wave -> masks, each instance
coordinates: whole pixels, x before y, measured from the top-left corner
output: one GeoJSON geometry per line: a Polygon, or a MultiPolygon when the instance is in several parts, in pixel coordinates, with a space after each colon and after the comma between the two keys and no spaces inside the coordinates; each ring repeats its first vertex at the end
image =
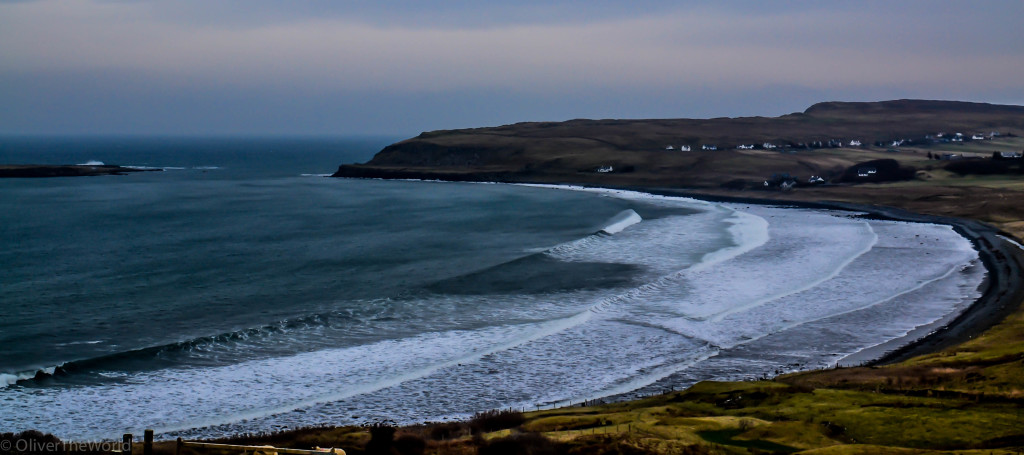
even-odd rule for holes
{"type": "Polygon", "coordinates": [[[37,370],[27,371],[16,373],[0,373],[0,388],[5,388],[23,381],[30,380],[34,378],[52,375],[57,367],[50,367],[37,370]]]}
{"type": "Polygon", "coordinates": [[[80,163],[77,165],[90,166],[104,166],[105,164],[104,162],[96,160],[90,160],[84,163],[80,163]]]}
{"type": "Polygon", "coordinates": [[[633,209],[626,209],[616,215],[609,220],[610,224],[601,229],[601,232],[608,234],[616,234],[633,225],[639,223],[643,220],[633,209]]]}
{"type": "Polygon", "coordinates": [[[693,271],[701,270],[742,255],[763,246],[770,240],[769,227],[768,221],[759,216],[733,209],[733,216],[724,221],[732,225],[727,229],[733,239],[735,246],[721,249],[705,254],[698,263],[689,269],[693,271]]]}
{"type": "Polygon", "coordinates": [[[0,389],[19,384],[27,384],[52,378],[61,378],[112,370],[142,371],[156,369],[167,366],[169,356],[199,351],[233,343],[237,343],[286,332],[297,329],[329,325],[332,318],[336,318],[340,315],[316,314],[309,316],[284,320],[274,324],[185,340],[167,344],[128,350],[89,358],[68,361],[42,368],[12,373],[8,372],[0,373],[0,389]]]}
{"type": "MultiPolygon", "coordinates": [[[[214,419],[206,418],[201,421],[192,421],[164,426],[156,431],[163,433],[220,425],[275,415],[320,404],[340,401],[346,398],[371,393],[430,375],[447,368],[477,361],[484,357],[508,350],[558,333],[586,322],[591,317],[587,311],[565,317],[533,324],[532,330],[525,330],[518,335],[483,348],[461,353],[456,357],[420,366],[408,371],[383,379],[377,378],[367,382],[348,386],[342,391],[307,397],[301,400],[264,408],[252,408],[214,419]]],[[[294,367],[284,368],[291,374],[298,374],[308,363],[303,359],[307,356],[316,356],[320,358],[316,364],[322,366],[329,361],[330,352],[301,354],[288,359],[294,362],[294,367]]],[[[376,344],[383,345],[410,343],[416,345],[425,345],[414,340],[424,335],[407,340],[392,340],[376,344]]],[[[246,364],[231,367],[232,372],[243,368],[246,364]]],[[[346,349],[332,351],[340,354],[346,349]]],[[[457,337],[459,331],[449,333],[457,337]]],[[[365,345],[358,348],[365,349],[365,345]]]]}
{"type": "Polygon", "coordinates": [[[998,237],[1022,250],[1024,250],[1024,245],[1009,237],[1001,235],[998,235],[998,237]]]}

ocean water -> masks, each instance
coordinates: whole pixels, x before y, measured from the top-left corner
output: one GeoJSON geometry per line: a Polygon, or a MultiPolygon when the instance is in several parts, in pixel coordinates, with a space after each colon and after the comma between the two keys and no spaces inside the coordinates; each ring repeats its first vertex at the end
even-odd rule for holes
{"type": "Polygon", "coordinates": [[[0,431],[44,430],[65,438],[107,439],[153,427],[160,437],[201,437],[320,424],[361,424],[384,418],[406,423],[460,418],[481,410],[562,405],[586,399],[625,398],[707,379],[740,379],[861,360],[872,347],[895,339],[907,341],[952,318],[976,298],[985,272],[969,242],[945,226],[868,220],[849,213],[749,205],[718,204],[620,191],[514,185],[334,179],[322,177],[342,163],[363,161],[396,138],[222,139],[140,138],[46,139],[0,138],[0,163],[105,163],[164,169],[160,171],[105,177],[0,180],[0,418],[0,431]]]}

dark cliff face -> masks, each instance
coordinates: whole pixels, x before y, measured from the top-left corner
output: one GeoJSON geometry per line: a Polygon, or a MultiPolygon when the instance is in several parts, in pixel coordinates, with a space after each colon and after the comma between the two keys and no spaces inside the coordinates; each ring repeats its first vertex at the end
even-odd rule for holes
{"type": "Polygon", "coordinates": [[[0,178],[32,178],[55,177],[91,176],[108,175],[120,175],[133,172],[160,171],[160,169],[142,169],[126,168],[114,165],[101,165],[97,166],[87,165],[8,165],[0,167],[0,178]]]}
{"type": "Polygon", "coordinates": [[[422,139],[415,139],[405,141],[385,147],[367,164],[376,165],[384,165],[396,163],[411,166],[439,166],[443,167],[460,166],[476,166],[496,164],[504,161],[509,156],[521,152],[521,148],[494,146],[483,143],[475,145],[447,145],[435,143],[422,139]]]}

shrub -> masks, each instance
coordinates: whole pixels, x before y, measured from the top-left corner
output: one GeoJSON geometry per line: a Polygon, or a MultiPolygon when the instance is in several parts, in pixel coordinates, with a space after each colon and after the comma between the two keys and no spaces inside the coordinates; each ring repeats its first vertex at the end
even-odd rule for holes
{"type": "Polygon", "coordinates": [[[525,422],[525,418],[521,412],[513,410],[492,410],[477,413],[470,419],[469,424],[474,432],[490,432],[504,429],[517,427],[521,425],[525,422]]]}
{"type": "Polygon", "coordinates": [[[464,424],[456,423],[440,423],[430,425],[428,432],[429,438],[433,440],[448,440],[460,437],[467,433],[467,428],[464,424]]]}
{"type": "Polygon", "coordinates": [[[535,433],[522,433],[492,440],[479,448],[478,455],[554,455],[559,452],[558,447],[554,442],[539,434],[535,433]]]}
{"type": "Polygon", "coordinates": [[[423,438],[413,435],[406,434],[399,437],[394,440],[393,446],[396,452],[400,455],[423,455],[426,448],[426,443],[423,438]]]}

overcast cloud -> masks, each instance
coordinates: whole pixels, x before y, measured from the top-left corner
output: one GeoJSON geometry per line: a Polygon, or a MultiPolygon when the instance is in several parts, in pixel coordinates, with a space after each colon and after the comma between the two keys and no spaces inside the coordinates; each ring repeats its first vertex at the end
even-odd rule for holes
{"type": "Polygon", "coordinates": [[[679,5],[675,2],[566,2],[551,6],[547,2],[287,1],[152,1],[42,0],[0,2],[0,133],[189,134],[412,134],[431,129],[493,125],[519,121],[617,117],[628,118],[778,115],[802,109],[816,101],[906,98],[953,99],[1024,104],[1024,2],[846,2],[837,6],[822,3],[742,1],[679,5]]]}

